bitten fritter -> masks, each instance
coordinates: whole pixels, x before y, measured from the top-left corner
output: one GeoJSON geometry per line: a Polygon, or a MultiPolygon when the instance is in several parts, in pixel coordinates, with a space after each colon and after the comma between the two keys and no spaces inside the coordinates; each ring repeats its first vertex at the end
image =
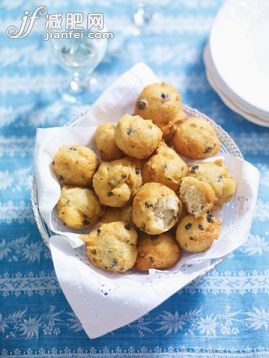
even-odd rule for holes
{"type": "Polygon", "coordinates": [[[197,217],[201,216],[209,212],[214,206],[216,199],[214,191],[211,185],[206,182],[198,180],[197,178],[187,176],[182,179],[179,192],[180,199],[185,206],[187,210],[187,212],[197,217]]]}
{"type": "Polygon", "coordinates": [[[116,127],[115,132],[115,140],[118,147],[126,154],[131,157],[138,159],[144,159],[149,157],[155,150],[159,144],[162,138],[162,133],[160,129],[150,120],[145,120],[139,116],[133,116],[125,114],[119,121],[116,127]]]}
{"type": "Polygon", "coordinates": [[[175,125],[185,119],[185,115],[182,109],[181,96],[174,87],[167,83],[162,82],[160,83],[154,83],[149,85],[145,87],[139,96],[136,102],[135,113],[139,115],[145,119],[151,119],[162,131],[165,139],[170,138],[174,130],[175,125]]]}
{"type": "Polygon", "coordinates": [[[132,206],[126,206],[128,207],[116,208],[110,207],[106,207],[104,210],[104,214],[100,219],[100,221],[106,223],[118,221],[124,221],[130,223],[132,223],[132,206]]]}
{"type": "Polygon", "coordinates": [[[233,196],[236,190],[236,181],[230,174],[227,168],[222,160],[217,160],[213,162],[201,163],[194,165],[189,168],[189,175],[210,184],[215,192],[216,200],[215,207],[221,207],[225,203],[229,201],[233,196]]]}
{"type": "Polygon", "coordinates": [[[93,226],[97,223],[99,217],[101,216],[102,212],[101,206],[98,199],[93,191],[89,189],[83,188],[64,186],[61,190],[61,194],[58,202],[56,206],[56,209],[59,219],[63,221],[65,225],[71,228],[76,229],[82,229],[93,226]]]}
{"type": "Polygon", "coordinates": [[[139,271],[146,271],[150,269],[167,269],[171,267],[179,261],[180,255],[180,249],[176,241],[170,234],[166,233],[161,234],[158,236],[151,236],[144,233],[140,234],[138,240],[138,254],[135,267],[139,271]]]}
{"type": "Polygon", "coordinates": [[[93,265],[106,271],[119,272],[124,272],[132,268],[135,264],[137,256],[137,232],[129,223],[122,221],[107,223],[100,224],[98,228],[94,230],[88,235],[81,235],[81,239],[86,243],[87,256],[89,260],[93,265]]]}
{"type": "Polygon", "coordinates": [[[165,185],[175,191],[178,189],[182,178],[185,176],[188,170],[188,166],[173,149],[169,147],[163,142],[162,142],[157,149],[156,154],[150,157],[144,165],[142,171],[142,177],[144,183],[149,182],[157,182],[165,185]]]}
{"type": "Polygon", "coordinates": [[[102,163],[99,167],[93,178],[93,187],[101,203],[101,204],[113,207],[123,207],[128,205],[130,201],[137,191],[140,186],[142,186],[141,165],[139,161],[128,158],[124,158],[115,161],[102,163]]]}
{"type": "Polygon", "coordinates": [[[212,125],[204,118],[192,117],[180,124],[176,129],[173,136],[172,143],[176,151],[180,154],[189,158],[194,159],[203,159],[214,156],[215,154],[219,152],[221,144],[212,125]]]}
{"type": "Polygon", "coordinates": [[[95,133],[95,138],[96,146],[100,152],[100,153],[102,160],[107,161],[111,161],[119,159],[123,157],[124,153],[120,150],[116,144],[114,136],[115,132],[116,124],[112,123],[103,123],[98,126],[95,133]]]}
{"type": "Polygon", "coordinates": [[[181,202],[173,190],[159,183],[150,182],[143,185],[138,191],[133,201],[133,209],[132,218],[135,225],[143,231],[151,235],[156,235],[169,230],[175,225],[179,217],[182,207],[181,202]]]}
{"type": "Polygon", "coordinates": [[[212,215],[208,214],[201,217],[197,218],[191,215],[188,215],[181,219],[177,227],[176,234],[176,239],[178,243],[182,250],[189,252],[194,253],[202,252],[208,249],[212,244],[214,240],[218,239],[220,232],[221,226],[221,222],[212,215]]]}
{"type": "Polygon", "coordinates": [[[92,182],[92,178],[97,168],[99,163],[96,154],[92,150],[85,146],[79,145],[65,145],[61,147],[55,155],[52,162],[52,169],[56,175],[59,181],[62,185],[85,186],[89,186],[92,182]]]}

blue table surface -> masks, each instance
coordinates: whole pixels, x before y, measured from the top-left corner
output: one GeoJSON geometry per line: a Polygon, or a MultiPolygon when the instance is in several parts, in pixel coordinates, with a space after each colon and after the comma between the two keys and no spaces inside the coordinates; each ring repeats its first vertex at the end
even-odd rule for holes
{"type": "Polygon", "coordinates": [[[137,321],[100,338],[91,340],[87,337],[65,298],[56,279],[49,251],[42,241],[34,221],[31,207],[30,192],[33,169],[33,150],[36,128],[61,125],[87,107],[64,104],[61,100],[58,91],[59,84],[67,78],[67,74],[55,61],[41,31],[36,29],[26,39],[12,40],[5,36],[6,27],[19,21],[25,9],[33,10],[40,2],[17,0],[0,0],[1,27],[0,82],[0,234],[0,350],[1,356],[30,357],[175,357],[210,357],[213,351],[217,357],[269,357],[269,172],[269,130],[250,123],[227,108],[208,84],[202,59],[202,54],[213,19],[223,1],[219,0],[185,0],[175,1],[163,0],[159,19],[154,22],[142,36],[126,36],[132,10],[130,2],[102,0],[94,3],[86,0],[68,1],[42,1],[50,9],[61,11],[72,8],[89,10],[97,9],[105,14],[105,21],[115,35],[107,55],[94,74],[98,82],[91,89],[86,103],[91,104],[113,80],[133,64],[142,60],[152,67],[160,79],[170,82],[176,86],[182,94],[184,103],[196,108],[210,116],[233,137],[247,160],[257,166],[261,174],[259,197],[250,236],[244,245],[228,256],[226,260],[212,272],[186,287],[148,314],[137,321]]]}

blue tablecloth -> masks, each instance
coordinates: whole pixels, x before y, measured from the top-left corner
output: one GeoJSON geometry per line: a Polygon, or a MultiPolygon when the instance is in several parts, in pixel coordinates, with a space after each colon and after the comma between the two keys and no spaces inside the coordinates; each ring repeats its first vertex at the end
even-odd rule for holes
{"type": "MultiPolygon", "coordinates": [[[[61,125],[86,108],[61,103],[57,89],[59,84],[68,75],[54,61],[48,44],[43,41],[43,33],[35,29],[26,39],[12,40],[5,36],[6,27],[19,21],[25,9],[33,10],[39,2],[18,0],[2,0],[0,4],[1,27],[0,124],[0,299],[0,351],[2,356],[37,357],[210,357],[214,351],[217,357],[269,357],[269,174],[269,130],[250,123],[228,109],[210,87],[205,76],[202,53],[214,17],[223,1],[218,0],[197,0],[163,1],[159,19],[141,36],[125,36],[132,10],[129,2],[102,0],[94,7],[91,1],[76,0],[77,8],[87,10],[98,9],[105,14],[105,21],[116,34],[108,54],[95,73],[97,84],[91,88],[88,103],[92,103],[113,80],[133,64],[141,60],[150,65],[160,78],[174,84],[181,92],[185,103],[200,110],[213,118],[230,133],[247,159],[258,167],[261,173],[261,183],[257,208],[249,240],[212,272],[174,295],[164,303],[142,318],[128,326],[94,340],[88,339],[62,293],[54,273],[50,254],[40,237],[33,218],[30,195],[35,128],[61,125]]],[[[42,2],[60,11],[74,4],[67,1],[42,2]]]]}

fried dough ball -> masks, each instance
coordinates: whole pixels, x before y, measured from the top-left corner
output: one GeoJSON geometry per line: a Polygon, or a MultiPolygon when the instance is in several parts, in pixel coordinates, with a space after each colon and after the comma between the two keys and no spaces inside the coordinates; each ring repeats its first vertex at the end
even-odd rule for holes
{"type": "Polygon", "coordinates": [[[61,184],[79,186],[89,186],[92,182],[92,178],[97,168],[99,163],[96,154],[92,150],[85,146],[79,145],[63,145],[58,151],[55,155],[52,162],[52,169],[56,175],[59,180],[61,184]]]}
{"type": "Polygon", "coordinates": [[[170,138],[174,130],[175,125],[185,119],[185,115],[182,109],[181,96],[174,87],[167,83],[162,82],[160,83],[154,83],[149,85],[145,87],[139,96],[136,102],[135,113],[139,115],[145,119],[151,119],[162,131],[165,139],[170,138]]]}
{"type": "Polygon", "coordinates": [[[113,207],[123,207],[128,205],[130,201],[137,191],[140,186],[142,186],[141,168],[141,164],[139,161],[128,158],[124,158],[115,161],[102,163],[93,177],[93,187],[101,203],[101,204],[113,207]]]}
{"type": "Polygon", "coordinates": [[[193,177],[187,176],[182,179],[179,192],[180,199],[185,206],[187,210],[187,212],[197,217],[201,216],[209,212],[213,207],[216,201],[215,193],[211,185],[203,181],[201,181],[193,177]]]}
{"type": "Polygon", "coordinates": [[[210,184],[215,192],[216,200],[215,207],[221,207],[225,203],[229,201],[233,196],[236,190],[236,181],[230,174],[227,167],[225,165],[222,160],[217,160],[213,162],[203,163],[199,163],[201,164],[191,166],[189,170],[189,175],[210,184]]]}
{"type": "Polygon", "coordinates": [[[173,190],[159,183],[150,182],[143,185],[138,191],[133,201],[133,209],[132,218],[135,225],[143,231],[151,235],[156,235],[169,230],[175,225],[179,217],[182,207],[181,202],[173,190]]]}
{"type": "Polygon", "coordinates": [[[58,202],[56,206],[56,210],[59,218],[63,221],[65,225],[71,228],[76,229],[83,229],[95,225],[102,213],[101,206],[98,199],[93,191],[89,189],[85,188],[74,187],[64,186],[61,190],[61,194],[58,202]]]}
{"type": "Polygon", "coordinates": [[[208,249],[212,244],[214,240],[218,239],[220,232],[221,226],[221,222],[214,217],[210,213],[201,217],[197,218],[191,215],[188,215],[181,219],[177,227],[176,234],[176,239],[179,245],[183,250],[188,252],[195,253],[202,252],[208,249]]]}
{"type": "Polygon", "coordinates": [[[219,140],[213,127],[206,119],[197,117],[192,117],[180,124],[176,129],[173,136],[172,143],[176,151],[180,154],[189,158],[194,159],[203,159],[214,156],[215,154],[219,152],[221,144],[219,140]]]}
{"type": "Polygon", "coordinates": [[[96,146],[100,152],[100,153],[102,160],[107,161],[111,161],[122,158],[125,154],[120,150],[116,144],[115,139],[114,137],[116,124],[112,123],[103,123],[98,126],[95,133],[95,138],[96,146]]]}
{"type": "Polygon", "coordinates": [[[138,159],[144,159],[149,157],[155,150],[159,144],[162,138],[162,133],[160,129],[150,120],[145,120],[139,116],[133,116],[125,114],[119,121],[116,127],[115,132],[115,140],[118,147],[126,154],[131,157],[138,159]]]}
{"type": "Polygon", "coordinates": [[[144,183],[149,182],[157,182],[165,185],[175,191],[178,189],[182,178],[185,176],[188,170],[188,166],[173,149],[169,147],[163,142],[162,142],[157,149],[156,154],[152,155],[144,165],[142,171],[142,177],[144,183]]]}
{"type": "Polygon", "coordinates": [[[95,266],[104,270],[114,272],[124,272],[132,268],[135,264],[137,256],[137,232],[130,224],[123,221],[117,221],[119,222],[105,223],[101,224],[97,229],[92,231],[89,235],[81,235],[81,239],[86,243],[87,255],[90,262],[95,266]]]}
{"type": "Polygon", "coordinates": [[[180,257],[180,249],[175,239],[171,235],[167,233],[163,233],[157,236],[151,236],[144,233],[140,234],[138,240],[138,254],[135,266],[138,271],[146,271],[150,269],[167,269],[171,267],[176,263],[177,263],[180,257]]]}

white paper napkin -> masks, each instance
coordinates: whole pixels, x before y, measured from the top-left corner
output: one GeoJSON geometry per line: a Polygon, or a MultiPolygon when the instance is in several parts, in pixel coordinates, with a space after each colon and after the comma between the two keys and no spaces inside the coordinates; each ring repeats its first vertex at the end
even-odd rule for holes
{"type": "Polygon", "coordinates": [[[221,258],[241,245],[247,238],[254,212],[258,189],[259,175],[257,169],[245,161],[227,155],[223,157],[232,174],[238,181],[237,191],[233,200],[218,214],[223,219],[223,226],[220,237],[207,252],[198,254],[182,254],[182,258],[177,265],[168,271],[162,271],[152,270],[147,274],[132,272],[121,274],[110,273],[102,271],[92,266],[87,260],[84,243],[79,239],[79,233],[71,233],[57,218],[53,210],[59,198],[60,192],[60,187],[50,168],[50,164],[53,156],[61,145],[78,143],[89,146],[94,149],[93,136],[96,124],[100,122],[111,121],[117,121],[121,115],[127,112],[132,113],[135,101],[144,86],[158,80],[151,70],[145,65],[141,63],[136,65],[123,75],[114,83],[104,93],[91,108],[88,113],[79,119],[73,127],[38,129],[36,138],[35,157],[35,172],[37,184],[39,208],[41,214],[50,229],[57,234],[50,238],[50,247],[57,278],[66,297],[89,337],[95,338],[132,322],[156,307],[174,293],[201,275],[213,266],[213,259],[221,258]]]}

